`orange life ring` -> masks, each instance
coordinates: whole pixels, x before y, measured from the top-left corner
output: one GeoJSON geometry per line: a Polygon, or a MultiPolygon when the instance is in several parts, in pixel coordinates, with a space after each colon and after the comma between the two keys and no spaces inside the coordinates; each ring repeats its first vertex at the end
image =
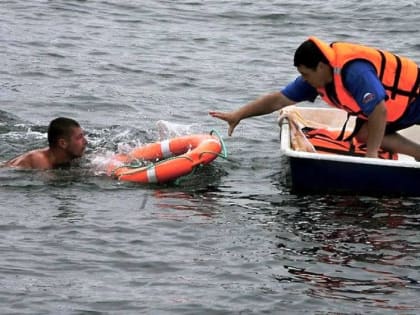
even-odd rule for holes
{"type": "Polygon", "coordinates": [[[107,174],[123,181],[146,183],[161,183],[173,180],[181,176],[189,174],[196,166],[209,163],[218,157],[222,149],[222,143],[217,137],[210,134],[198,134],[178,137],[158,142],[135,148],[127,154],[116,154],[108,165],[107,170],[107,174]],[[141,167],[130,165],[138,161],[159,161],[149,166],[141,167]]]}

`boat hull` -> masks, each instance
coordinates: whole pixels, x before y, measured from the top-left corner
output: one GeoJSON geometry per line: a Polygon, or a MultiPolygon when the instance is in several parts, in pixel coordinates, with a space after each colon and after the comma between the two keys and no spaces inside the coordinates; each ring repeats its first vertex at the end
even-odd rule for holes
{"type": "MultiPolygon", "coordinates": [[[[286,182],[293,193],[315,193],[348,194],[408,196],[420,196],[420,163],[413,159],[387,160],[329,154],[296,151],[292,148],[290,126],[286,118],[280,124],[280,143],[282,155],[282,161],[287,169],[286,182]]],[[[305,108],[298,110],[304,112],[305,108]]]]}
{"type": "Polygon", "coordinates": [[[318,193],[333,193],[350,194],[412,196],[420,196],[420,169],[413,169],[405,167],[386,167],[379,165],[369,165],[356,163],[337,161],[328,161],[321,159],[307,159],[299,157],[288,157],[288,162],[290,169],[289,175],[290,185],[293,192],[318,193]]]}

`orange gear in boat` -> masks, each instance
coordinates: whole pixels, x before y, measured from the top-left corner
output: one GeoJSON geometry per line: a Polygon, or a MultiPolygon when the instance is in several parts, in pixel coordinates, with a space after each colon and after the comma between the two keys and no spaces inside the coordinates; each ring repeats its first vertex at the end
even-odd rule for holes
{"type": "Polygon", "coordinates": [[[116,154],[107,169],[107,174],[123,181],[146,183],[161,183],[173,180],[181,176],[189,174],[197,166],[209,163],[218,157],[222,149],[222,143],[217,137],[210,134],[199,134],[178,137],[158,142],[135,148],[127,154],[116,154]],[[147,161],[158,162],[148,166],[142,167],[135,166],[134,163],[141,161],[147,161]]]}
{"type": "MultiPolygon", "coordinates": [[[[316,150],[317,153],[328,153],[346,155],[354,156],[358,156],[362,157],[366,155],[366,144],[359,142],[353,137],[348,140],[336,140],[339,136],[340,131],[335,131],[324,129],[312,129],[308,128],[305,130],[303,130],[307,138],[312,144],[316,150]]],[[[378,152],[378,157],[384,159],[398,160],[398,154],[386,151],[381,148],[378,152]]],[[[344,135],[348,136],[349,134],[344,135]]]]}

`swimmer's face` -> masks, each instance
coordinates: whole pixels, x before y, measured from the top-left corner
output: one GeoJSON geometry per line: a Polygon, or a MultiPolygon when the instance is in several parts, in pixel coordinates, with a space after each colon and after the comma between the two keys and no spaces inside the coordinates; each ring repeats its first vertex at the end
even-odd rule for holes
{"type": "Polygon", "coordinates": [[[67,144],[65,149],[68,154],[73,158],[77,158],[83,156],[85,150],[87,145],[87,141],[85,137],[84,131],[79,127],[74,127],[71,134],[66,140],[66,144],[67,144]]]}

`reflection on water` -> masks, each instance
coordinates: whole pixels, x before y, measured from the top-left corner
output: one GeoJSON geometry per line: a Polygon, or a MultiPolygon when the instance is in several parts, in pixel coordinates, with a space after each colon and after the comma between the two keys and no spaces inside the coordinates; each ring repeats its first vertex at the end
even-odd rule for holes
{"type": "Polygon", "coordinates": [[[58,219],[64,219],[68,222],[73,223],[84,219],[84,213],[80,209],[80,208],[76,201],[80,199],[74,194],[70,194],[63,192],[59,193],[52,194],[52,197],[55,201],[56,205],[53,205],[56,207],[57,213],[54,217],[58,219]]]}
{"type": "Polygon", "coordinates": [[[350,279],[343,277],[311,272],[304,269],[298,269],[287,265],[286,268],[295,278],[276,278],[280,281],[302,282],[310,284],[307,294],[312,297],[344,300],[356,302],[360,302],[385,309],[404,310],[414,310],[419,308],[420,304],[416,305],[404,305],[404,303],[399,304],[399,301],[392,301],[386,297],[391,295],[403,287],[407,287],[419,290],[420,284],[414,279],[397,278],[391,273],[367,270],[364,271],[373,273],[373,279],[369,280],[359,279],[350,279]]]}
{"type": "Polygon", "coordinates": [[[211,194],[201,193],[191,193],[180,191],[171,191],[157,190],[153,193],[156,210],[162,210],[159,215],[167,219],[183,220],[192,216],[211,217],[217,212],[216,208],[212,206],[212,198],[211,194]],[[169,211],[162,211],[167,210],[169,211]]]}
{"type": "Polygon", "coordinates": [[[292,264],[285,266],[291,276],[275,276],[279,282],[307,282],[310,286],[307,294],[317,297],[359,301],[386,309],[411,310],[419,308],[420,304],[412,305],[408,304],[398,296],[398,290],[405,288],[413,290],[413,294],[418,294],[420,287],[420,279],[415,267],[420,256],[420,243],[418,239],[420,220],[419,212],[420,206],[417,199],[401,199],[383,200],[374,198],[327,196],[319,197],[313,196],[296,200],[296,206],[284,212],[279,211],[279,222],[286,225],[288,232],[279,233],[278,256],[287,256],[292,264]]]}

